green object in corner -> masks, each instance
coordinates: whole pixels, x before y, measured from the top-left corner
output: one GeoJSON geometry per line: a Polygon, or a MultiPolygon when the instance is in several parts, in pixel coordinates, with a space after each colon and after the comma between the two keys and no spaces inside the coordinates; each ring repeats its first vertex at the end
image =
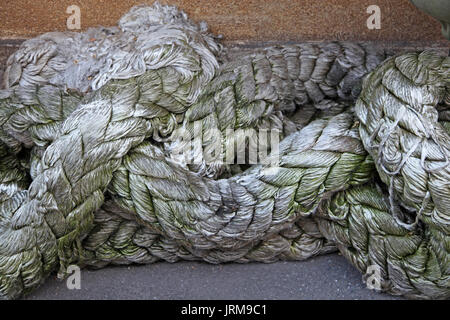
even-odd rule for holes
{"type": "Polygon", "coordinates": [[[432,16],[441,22],[442,26],[442,32],[445,37],[450,41],[450,0],[410,0],[414,5],[423,11],[432,16]]]}

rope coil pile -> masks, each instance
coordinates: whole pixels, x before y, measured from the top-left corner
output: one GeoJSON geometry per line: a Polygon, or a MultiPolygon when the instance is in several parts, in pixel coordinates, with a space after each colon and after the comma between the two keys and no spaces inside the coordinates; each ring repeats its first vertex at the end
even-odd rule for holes
{"type": "Polygon", "coordinates": [[[223,63],[221,47],[203,24],[197,25],[175,7],[156,5],[135,7],[121,18],[118,27],[90,29],[84,33],[51,33],[26,41],[9,60],[5,76],[6,87],[0,94],[0,298],[16,298],[33,290],[54,270],[63,277],[69,264],[101,268],[109,264],[151,263],[157,261],[202,260],[210,263],[291,260],[300,260],[338,250],[365,275],[371,265],[381,269],[381,291],[413,298],[450,298],[450,194],[449,135],[450,59],[426,51],[387,58],[384,52],[366,45],[347,43],[302,44],[269,48],[223,63]],[[180,128],[191,134],[199,123],[201,145],[188,156],[196,160],[209,151],[216,139],[209,134],[213,128],[225,146],[232,145],[246,129],[277,130],[281,143],[268,157],[278,159],[275,172],[270,165],[231,164],[201,160],[193,164],[173,160],[171,152],[189,142],[172,139],[180,128]]]}

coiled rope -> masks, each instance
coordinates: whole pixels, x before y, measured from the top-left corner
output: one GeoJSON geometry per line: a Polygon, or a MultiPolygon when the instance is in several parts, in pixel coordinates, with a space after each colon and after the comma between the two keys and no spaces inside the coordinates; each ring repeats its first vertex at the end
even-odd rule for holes
{"type": "Polygon", "coordinates": [[[448,129],[450,59],[426,52],[386,58],[384,53],[368,46],[348,43],[307,44],[274,47],[219,65],[221,48],[203,25],[197,26],[175,7],[157,5],[135,7],[120,20],[119,27],[91,29],[84,33],[51,33],[25,42],[9,60],[5,76],[6,89],[0,92],[0,298],[17,298],[38,286],[52,272],[58,270],[63,277],[69,264],[98,267],[110,264],[150,263],[155,261],[202,260],[210,263],[289,260],[299,260],[338,250],[363,273],[374,266],[380,269],[381,291],[416,298],[446,298],[450,297],[449,226],[450,198],[449,134],[448,129]],[[224,163],[220,157],[212,163],[201,157],[211,149],[217,136],[229,148],[249,129],[275,129],[282,143],[266,159],[276,159],[276,164],[224,163]],[[191,144],[195,138],[202,142],[189,154],[187,163],[173,158],[173,150],[191,144]],[[176,138],[179,130],[194,133],[196,124],[201,126],[200,134],[181,141],[176,138]]]}

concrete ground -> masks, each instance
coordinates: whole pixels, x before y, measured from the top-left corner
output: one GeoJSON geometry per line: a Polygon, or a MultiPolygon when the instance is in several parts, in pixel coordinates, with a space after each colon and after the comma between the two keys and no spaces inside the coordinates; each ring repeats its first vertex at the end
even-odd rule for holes
{"type": "Polygon", "coordinates": [[[108,267],[100,270],[81,270],[81,289],[68,290],[65,281],[58,281],[55,275],[46,281],[44,285],[25,298],[30,300],[43,299],[165,299],[195,300],[200,299],[250,300],[307,299],[372,299],[376,300],[389,299],[399,299],[388,295],[377,293],[366,288],[360,273],[341,256],[336,254],[317,257],[303,262],[279,262],[271,264],[254,263],[248,264],[231,264],[216,265],[194,262],[163,263],[141,266],[108,267]]]}

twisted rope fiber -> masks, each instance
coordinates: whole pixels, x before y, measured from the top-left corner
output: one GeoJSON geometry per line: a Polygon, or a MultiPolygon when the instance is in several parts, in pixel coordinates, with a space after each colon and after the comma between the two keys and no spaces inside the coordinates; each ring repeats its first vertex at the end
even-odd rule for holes
{"type": "Polygon", "coordinates": [[[197,26],[175,7],[157,5],[136,7],[119,20],[119,27],[91,29],[85,33],[51,33],[28,41],[9,59],[5,79],[6,88],[0,95],[0,297],[14,299],[38,286],[49,274],[59,268],[61,277],[70,263],[99,267],[111,264],[150,263],[159,260],[202,260],[210,263],[289,260],[299,260],[338,250],[364,274],[372,264],[381,269],[383,291],[415,298],[449,298],[448,212],[449,184],[447,113],[449,85],[449,59],[427,53],[402,55],[383,62],[384,53],[363,45],[336,43],[274,47],[219,65],[220,49],[204,25],[197,26]],[[172,138],[180,128],[192,133],[195,124],[201,123],[201,147],[190,154],[191,159],[200,157],[215,143],[208,130],[215,129],[226,147],[238,140],[240,133],[250,129],[278,129],[281,146],[268,157],[278,159],[276,170],[268,165],[245,166],[219,162],[181,163],[171,158],[172,151],[185,143],[172,138]],[[361,95],[361,77],[375,69],[363,82],[361,95]],[[229,129],[238,130],[231,136],[224,134],[229,129]],[[352,105],[359,94],[354,111],[352,105]]]}

